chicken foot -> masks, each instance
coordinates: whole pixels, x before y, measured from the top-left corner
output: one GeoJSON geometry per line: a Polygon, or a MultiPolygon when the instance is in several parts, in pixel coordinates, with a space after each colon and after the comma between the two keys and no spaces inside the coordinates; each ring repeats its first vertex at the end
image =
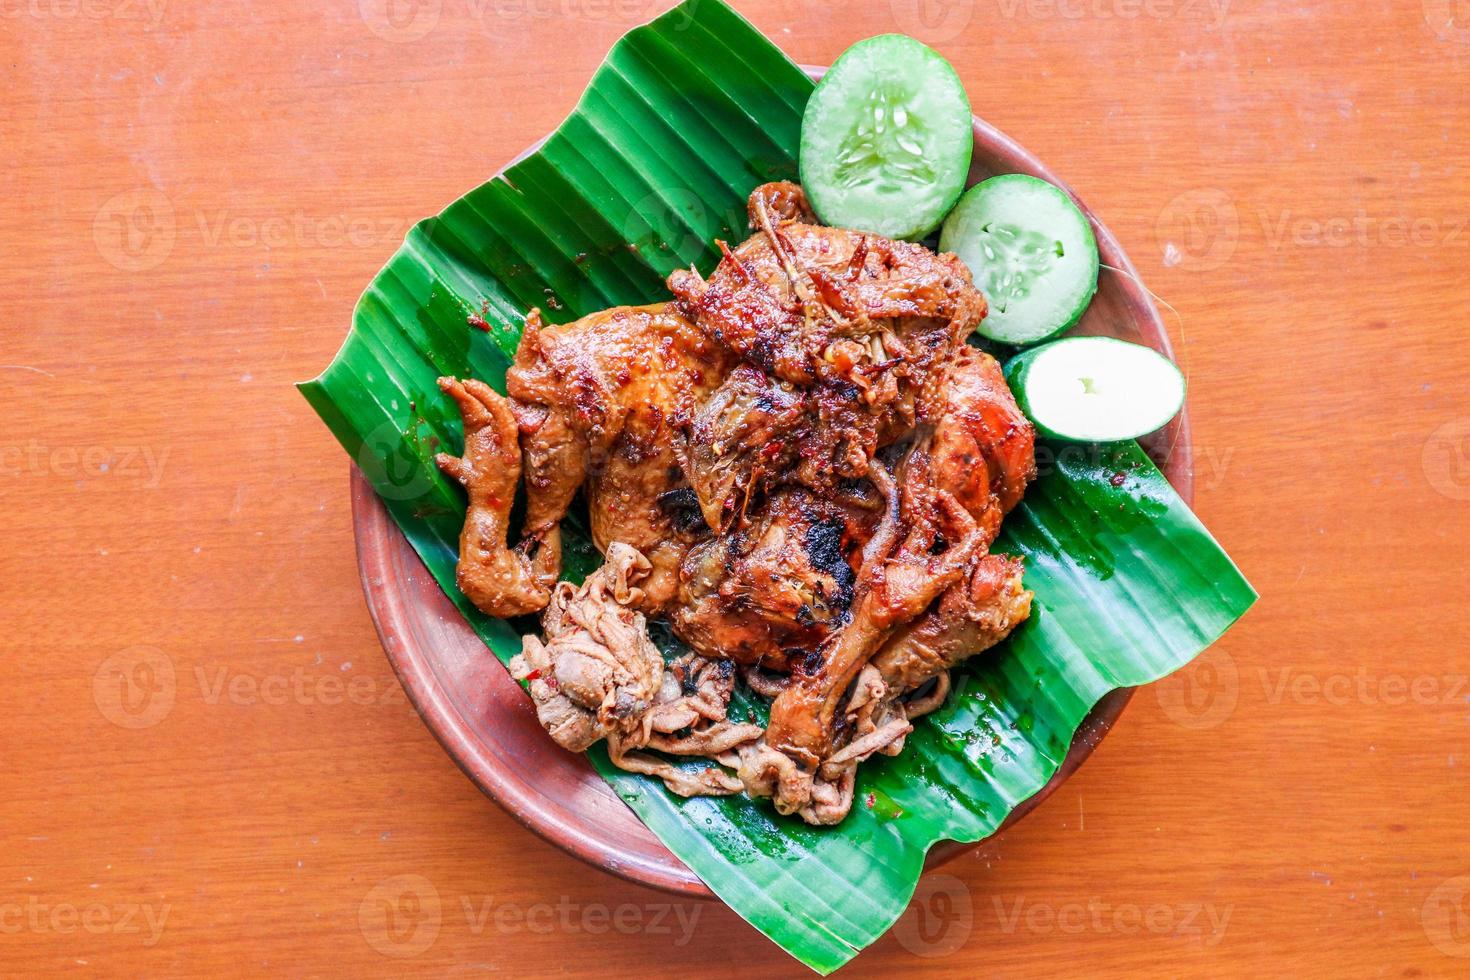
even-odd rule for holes
{"type": "Polygon", "coordinates": [[[509,517],[521,471],[517,420],[508,401],[481,381],[439,378],[439,387],[455,401],[463,420],[465,447],[460,458],[442,452],[434,457],[441,470],[465,489],[469,498],[466,518],[461,534],[457,586],[480,609],[490,615],[502,618],[533,612],[547,605],[560,563],[560,532],[553,526],[543,536],[526,538],[516,549],[507,546],[509,517]]]}

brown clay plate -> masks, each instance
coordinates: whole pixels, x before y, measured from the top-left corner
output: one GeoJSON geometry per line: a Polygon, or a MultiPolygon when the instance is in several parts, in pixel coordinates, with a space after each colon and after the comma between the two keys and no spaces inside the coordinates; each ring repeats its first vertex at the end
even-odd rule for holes
{"type": "MultiPolygon", "coordinates": [[[[359,569],[368,606],[388,657],[423,720],[458,765],[488,795],[531,830],[583,860],[625,878],[685,896],[714,898],[708,888],[652,834],[582,757],[562,750],[540,728],[528,697],[488,650],[441,591],[360,471],[352,469],[352,503],[359,569]]],[[[1079,199],[1077,203],[1092,221],[1103,266],[1099,289],[1077,332],[1142,342],[1173,358],[1164,324],[1116,239],[1079,199]]],[[[1126,688],[1104,696],[1078,730],[1063,764],[1047,785],[1012,811],[1002,830],[1035,808],[1083,763],[1122,712],[1133,692],[1126,688]]],[[[1027,173],[1066,187],[1032,154],[988,124],[976,118],[970,185],[996,173],[1027,173]]],[[[1185,503],[1192,503],[1191,444],[1187,416],[1182,412],[1168,427],[1143,442],[1185,503]]],[[[932,848],[926,864],[932,868],[982,844],[945,841],[932,848]]],[[[806,68],[815,80],[825,69],[806,68]]]]}

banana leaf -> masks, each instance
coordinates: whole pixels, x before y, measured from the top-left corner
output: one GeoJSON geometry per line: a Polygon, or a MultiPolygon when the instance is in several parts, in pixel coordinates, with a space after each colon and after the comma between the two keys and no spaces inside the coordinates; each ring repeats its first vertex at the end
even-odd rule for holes
{"type": "MultiPolygon", "coordinates": [[[[606,307],[666,299],[666,274],[691,262],[707,273],[718,259],[715,239],[743,240],[745,198],[759,182],[795,178],[800,122],[813,83],[774,45],[719,0],[690,0],[618,41],[570,116],[534,153],[417,226],[360,299],[347,340],[325,373],[300,388],[350,456],[361,466],[429,570],[502,663],[519,650],[519,630],[477,612],[454,587],[454,565],[465,500],[431,463],[434,450],[462,442],[458,415],[434,383],[439,375],[474,376],[500,388],[526,312],[533,306],[560,323],[606,307]],[[489,330],[466,327],[472,314],[489,330]]],[[[1026,585],[1037,593],[1033,615],[1008,643],[959,670],[947,706],[921,720],[903,755],[864,766],[852,815],[836,828],[812,828],[743,797],[681,800],[653,780],[620,772],[594,751],[593,763],[644,822],[732,908],[795,957],[824,975],[844,964],[896,922],[914,891],[925,853],[939,840],[975,841],[993,833],[1015,806],[1042,788],[1062,761],[1078,726],[1098,699],[1115,688],[1147,684],[1185,665],[1225,631],[1256,599],[1251,587],[1135,443],[1076,451],[1046,446],[1039,455],[1052,461],[1007,523],[997,549],[1026,557],[1026,585]]],[[[566,531],[567,576],[576,580],[601,561],[575,521],[566,531]]]]}

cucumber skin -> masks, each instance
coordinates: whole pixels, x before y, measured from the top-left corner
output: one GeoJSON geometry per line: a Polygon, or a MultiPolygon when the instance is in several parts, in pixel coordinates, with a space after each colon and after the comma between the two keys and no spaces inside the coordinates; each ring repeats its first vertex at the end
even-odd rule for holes
{"type": "MultiPolygon", "coordinates": [[[[1024,174],[1001,174],[986,179],[967,189],[945,219],[946,224],[963,203],[964,197],[986,185],[1008,182],[1013,178],[1039,182],[1052,189],[1081,215],[1086,241],[1094,257],[1092,276],[1090,286],[1071,319],[1045,335],[1023,341],[1017,341],[1011,338],[999,336],[987,331],[984,319],[975,329],[977,333],[989,340],[1015,347],[1029,347],[1053,341],[1078,324],[1088,309],[1097,291],[1101,266],[1094,233],[1087,215],[1067,191],[1050,182],[1024,174]]],[[[943,237],[941,232],[941,248],[943,244],[943,237]]]]}
{"type": "MultiPolygon", "coordinates": [[[[1016,355],[1003,365],[1003,374],[1020,409],[1036,428],[1039,435],[1050,440],[1075,443],[1083,441],[1056,431],[1037,420],[1032,412],[1026,392],[1026,383],[1031,365],[1041,353],[1054,344],[1074,339],[1100,339],[1122,344],[1132,343],[1116,338],[1104,337],[1068,338],[1061,341],[1054,341],[1029,348],[1016,355]]],[[[1170,421],[1184,409],[1183,398],[1171,417],[1170,421]]],[[[1128,441],[1149,434],[1141,434],[1116,441],[1128,441]]]]}
{"type": "Polygon", "coordinates": [[[1041,423],[1035,418],[1026,395],[1026,381],[1031,363],[1035,360],[1035,355],[1044,347],[1031,347],[1008,360],[1003,367],[1003,375],[1020,409],[1036,428],[1038,435],[1044,438],[1065,441],[1074,441],[1060,434],[1041,423]]]}
{"type": "MultiPolygon", "coordinates": [[[[953,66],[944,56],[917,39],[905,34],[887,33],[860,40],[849,47],[835,60],[814,89],[804,112],[798,151],[798,177],[814,212],[823,223],[837,227],[823,215],[821,181],[811,182],[800,161],[807,159],[808,133],[807,119],[811,107],[833,76],[833,71],[848,54],[866,45],[899,37],[927,49],[952,77],[965,106],[965,114],[971,118],[971,133],[973,133],[973,109],[962,80],[953,66]]],[[[968,189],[965,183],[973,158],[973,135],[962,168],[958,168],[962,176],[931,223],[917,227],[911,233],[888,236],[897,239],[917,241],[937,231],[952,212],[968,189]]]]}
{"type": "Polygon", "coordinates": [[[1086,294],[1073,318],[1058,328],[1033,340],[1018,341],[997,336],[986,332],[984,319],[976,327],[974,331],[991,342],[1009,345],[1014,348],[1024,348],[1023,353],[1028,353],[1040,346],[1054,342],[1077,325],[1090,307],[1091,303],[1097,292],[1098,276],[1094,273],[1090,290],[1086,294]]]}

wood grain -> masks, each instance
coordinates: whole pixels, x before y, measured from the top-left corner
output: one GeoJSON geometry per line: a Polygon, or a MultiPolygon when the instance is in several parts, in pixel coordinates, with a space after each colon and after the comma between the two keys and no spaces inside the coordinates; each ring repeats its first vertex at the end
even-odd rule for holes
{"type": "MultiPolygon", "coordinates": [[[[417,218],[437,210],[559,121],[612,41],[657,6],[640,0],[341,0],[312,5],[125,0],[21,0],[0,6],[0,365],[9,432],[0,441],[4,685],[0,701],[0,973],[394,975],[804,973],[724,908],[668,898],[596,872],[538,840],[492,804],[447,760],[399,691],[366,615],[355,574],[344,459],[290,384],[317,372],[341,340],[355,296],[417,218]]],[[[1088,765],[984,858],[964,859],[925,879],[913,913],[842,975],[918,970],[957,975],[1458,975],[1470,964],[1470,671],[1466,541],[1470,534],[1469,286],[1469,21],[1447,0],[1367,5],[1166,0],[899,0],[851,3],[736,1],[799,61],[825,64],[856,38],[899,29],[935,43],[961,71],[978,113],[1024,143],[1073,185],[1119,236],[1148,284],[1179,312],[1169,325],[1190,379],[1198,511],[1262,592],[1261,604],[1196,667],[1141,694],[1088,765]]]]}

